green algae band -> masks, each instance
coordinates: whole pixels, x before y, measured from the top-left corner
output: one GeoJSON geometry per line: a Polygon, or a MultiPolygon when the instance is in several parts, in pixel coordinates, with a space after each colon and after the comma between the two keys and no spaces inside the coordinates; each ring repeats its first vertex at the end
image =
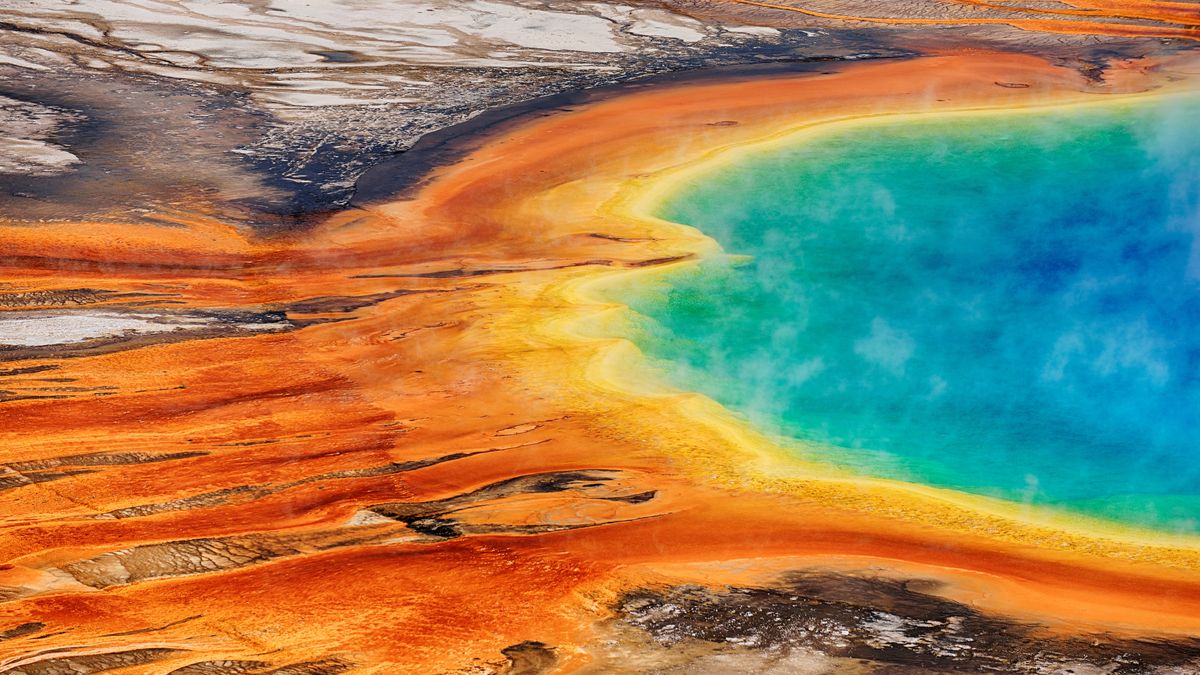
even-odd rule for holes
{"type": "Polygon", "coordinates": [[[1200,523],[1200,144],[1200,96],[1166,96],[1070,108],[907,117],[834,125],[709,163],[658,206],[658,216],[702,229],[731,253],[673,273],[661,288],[621,291],[638,315],[632,337],[679,388],[703,392],[773,433],[800,440],[803,451],[867,475],[907,480],[1031,503],[1050,505],[1190,534],[1200,523]]]}

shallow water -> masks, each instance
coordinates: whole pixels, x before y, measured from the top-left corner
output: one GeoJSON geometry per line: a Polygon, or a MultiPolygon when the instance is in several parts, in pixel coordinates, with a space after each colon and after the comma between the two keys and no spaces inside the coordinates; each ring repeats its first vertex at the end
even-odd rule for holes
{"type": "Polygon", "coordinates": [[[1174,97],[1046,111],[904,118],[837,126],[737,158],[688,181],[659,208],[658,216],[695,226],[719,241],[729,254],[674,273],[660,287],[621,291],[638,315],[632,336],[675,386],[707,394],[769,431],[797,439],[822,459],[865,473],[1066,508],[1175,531],[1196,532],[1200,518],[1200,243],[1200,137],[1200,97],[1174,97]]]}

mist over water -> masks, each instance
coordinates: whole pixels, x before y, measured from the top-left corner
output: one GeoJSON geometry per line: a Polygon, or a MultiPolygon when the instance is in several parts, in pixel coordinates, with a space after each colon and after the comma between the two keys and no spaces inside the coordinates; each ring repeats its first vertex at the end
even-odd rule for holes
{"type": "Polygon", "coordinates": [[[1129,103],[1026,113],[994,113],[893,120],[832,128],[789,145],[751,154],[689,182],[660,208],[662,218],[697,226],[737,257],[711,259],[673,275],[661,286],[620,292],[639,315],[632,337],[678,387],[707,394],[769,431],[809,442],[820,458],[868,475],[904,479],[1020,501],[1054,505],[1173,531],[1196,532],[1200,523],[1200,201],[1200,96],[1176,96],[1129,103]]]}

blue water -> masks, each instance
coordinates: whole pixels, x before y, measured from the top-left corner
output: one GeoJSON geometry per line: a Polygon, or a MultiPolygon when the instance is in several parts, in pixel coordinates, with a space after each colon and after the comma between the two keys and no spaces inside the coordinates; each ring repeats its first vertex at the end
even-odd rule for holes
{"type": "Polygon", "coordinates": [[[756,152],[692,180],[660,207],[659,216],[698,227],[739,257],[717,257],[671,275],[661,286],[621,292],[639,316],[632,336],[678,387],[705,393],[771,432],[803,440],[819,458],[868,475],[902,479],[1025,502],[1047,504],[1174,531],[1196,532],[1200,519],[1200,137],[1200,97],[1175,97],[1117,107],[1109,105],[1020,114],[976,114],[836,127],[773,150],[756,152]]]}

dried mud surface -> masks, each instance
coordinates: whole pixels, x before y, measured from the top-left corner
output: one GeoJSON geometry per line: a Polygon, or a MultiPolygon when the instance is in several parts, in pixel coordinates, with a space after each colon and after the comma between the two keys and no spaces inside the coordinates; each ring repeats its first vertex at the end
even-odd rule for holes
{"type": "Polygon", "coordinates": [[[1104,3],[1097,0],[1047,9],[964,1],[755,3],[738,0],[567,3],[535,0],[410,1],[391,6],[357,0],[310,3],[81,0],[64,7],[30,0],[2,0],[0,9],[0,120],[7,120],[0,150],[0,209],[15,218],[116,218],[202,208],[271,228],[304,226],[312,215],[347,206],[355,196],[356,182],[369,167],[409,150],[422,138],[506,106],[519,106],[516,112],[556,107],[554,96],[658,75],[724,67],[902,56],[951,49],[987,47],[1029,51],[1094,71],[1113,57],[1135,58],[1192,46],[1198,37],[1195,5],[1187,2],[1104,3]]]}

